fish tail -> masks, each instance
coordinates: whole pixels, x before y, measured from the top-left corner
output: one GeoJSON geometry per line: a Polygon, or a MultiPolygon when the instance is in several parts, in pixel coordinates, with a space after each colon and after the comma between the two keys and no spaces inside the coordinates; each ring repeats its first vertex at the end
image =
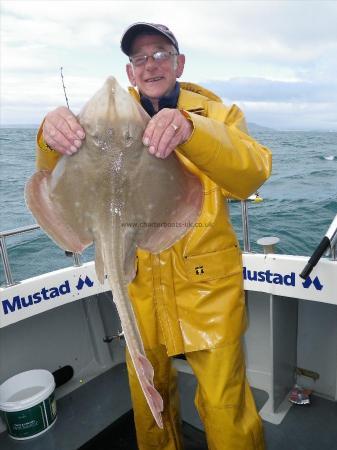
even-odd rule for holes
{"type": "Polygon", "coordinates": [[[110,232],[104,241],[109,243],[106,247],[104,253],[104,264],[108,274],[108,278],[113,295],[113,299],[117,309],[120,318],[125,340],[139,381],[151,411],[159,427],[163,429],[163,424],[161,416],[163,409],[163,400],[153,383],[154,370],[150,362],[146,356],[142,340],[135,315],[128,295],[127,284],[125,281],[124,260],[125,250],[123,247],[125,240],[121,234],[121,229],[119,217],[114,216],[112,225],[113,229],[113,240],[111,238],[111,226],[107,228],[110,232]]]}

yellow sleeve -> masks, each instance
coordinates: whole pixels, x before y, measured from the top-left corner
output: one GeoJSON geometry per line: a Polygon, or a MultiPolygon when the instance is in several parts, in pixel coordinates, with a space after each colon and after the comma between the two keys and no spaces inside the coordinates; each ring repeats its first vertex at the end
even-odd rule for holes
{"type": "Polygon", "coordinates": [[[270,175],[272,166],[271,152],[248,135],[243,114],[237,106],[233,105],[228,111],[222,103],[210,101],[207,117],[189,112],[194,129],[189,140],[178,149],[212,180],[232,197],[242,199],[246,198],[257,190],[267,179],[270,175]]]}
{"type": "Polygon", "coordinates": [[[43,132],[43,121],[37,134],[36,143],[36,166],[37,170],[47,170],[52,171],[61,156],[61,154],[54,150],[50,148],[44,140],[42,130],[43,132]]]}

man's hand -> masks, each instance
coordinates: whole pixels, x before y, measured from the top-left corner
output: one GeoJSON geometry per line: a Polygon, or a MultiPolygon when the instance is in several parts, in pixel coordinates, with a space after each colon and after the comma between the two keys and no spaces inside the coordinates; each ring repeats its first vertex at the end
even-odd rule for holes
{"type": "Polygon", "coordinates": [[[43,137],[46,143],[52,148],[62,154],[70,155],[76,152],[82,144],[82,140],[85,138],[85,133],[74,114],[66,107],[60,107],[47,114],[43,126],[43,137]]]}
{"type": "Polygon", "coordinates": [[[192,123],[177,109],[172,109],[164,108],[155,115],[149,122],[145,130],[143,137],[143,144],[149,147],[149,152],[159,158],[166,158],[178,146],[188,140],[192,133],[193,129],[192,123]]]}

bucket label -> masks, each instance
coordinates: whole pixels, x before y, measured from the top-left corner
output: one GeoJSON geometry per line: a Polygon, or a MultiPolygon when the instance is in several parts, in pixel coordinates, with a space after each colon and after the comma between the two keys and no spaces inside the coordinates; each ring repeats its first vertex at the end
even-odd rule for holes
{"type": "Polygon", "coordinates": [[[48,424],[49,426],[55,420],[57,413],[56,406],[56,402],[54,393],[52,393],[49,397],[49,398],[44,401],[44,404],[46,412],[48,424]]]}
{"type": "Polygon", "coordinates": [[[56,402],[53,392],[47,399],[40,403],[25,410],[13,412],[2,412],[6,425],[7,423],[8,432],[13,438],[20,439],[26,439],[35,436],[35,435],[44,431],[56,420],[56,402]]]}
{"type": "Polygon", "coordinates": [[[8,431],[11,436],[17,438],[23,438],[27,437],[32,436],[42,431],[48,426],[47,423],[43,403],[39,404],[26,410],[14,412],[4,412],[6,422],[8,427],[8,431]]]}

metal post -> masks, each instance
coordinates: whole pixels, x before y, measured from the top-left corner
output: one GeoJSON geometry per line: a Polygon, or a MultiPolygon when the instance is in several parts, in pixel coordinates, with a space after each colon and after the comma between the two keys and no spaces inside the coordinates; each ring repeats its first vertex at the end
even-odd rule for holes
{"type": "Polygon", "coordinates": [[[3,264],[6,283],[5,286],[7,287],[11,286],[15,284],[13,280],[7,250],[5,238],[4,236],[0,236],[0,241],[1,255],[3,264]]]}
{"type": "Polygon", "coordinates": [[[337,259],[337,228],[330,239],[331,253],[330,251],[331,259],[331,260],[336,261],[337,259]]]}
{"type": "Polygon", "coordinates": [[[244,251],[247,252],[251,252],[250,242],[249,229],[248,208],[247,200],[242,200],[241,203],[241,213],[242,217],[243,233],[243,241],[244,251]]]}
{"type": "Polygon", "coordinates": [[[337,241],[336,244],[332,246],[331,251],[331,260],[336,261],[337,259],[337,241]]]}
{"type": "Polygon", "coordinates": [[[277,237],[272,236],[268,237],[263,237],[259,239],[256,241],[259,246],[260,244],[263,248],[264,254],[276,253],[275,250],[275,245],[280,242],[280,239],[277,237]]]}
{"type": "Polygon", "coordinates": [[[80,254],[78,253],[73,253],[73,258],[74,266],[77,267],[81,266],[82,264],[80,257],[80,254]]]}

